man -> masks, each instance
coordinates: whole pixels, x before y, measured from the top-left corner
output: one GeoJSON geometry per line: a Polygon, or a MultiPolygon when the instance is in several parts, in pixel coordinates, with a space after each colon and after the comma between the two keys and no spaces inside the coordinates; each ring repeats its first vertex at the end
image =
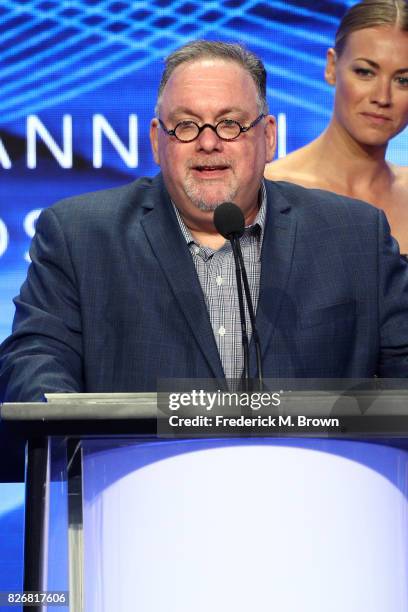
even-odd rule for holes
{"type": "MultiPolygon", "coordinates": [[[[155,390],[158,378],[207,378],[240,377],[243,365],[240,325],[231,250],[213,226],[213,210],[224,201],[234,201],[244,213],[247,229],[241,238],[262,346],[263,369],[265,377],[405,377],[408,373],[408,273],[390,236],[384,214],[365,204],[318,190],[308,190],[286,183],[261,182],[265,164],[272,159],[275,145],[275,122],[266,109],[266,73],[260,60],[237,45],[199,41],[188,44],[169,56],[160,87],[155,117],[151,124],[151,144],[162,173],[152,179],[140,179],[127,186],[62,201],[41,214],[31,251],[32,264],[18,299],[12,336],[2,345],[0,377],[4,398],[10,401],[41,400],[45,392],[115,392],[155,390]]],[[[250,345],[252,376],[255,369],[255,347],[250,345]]]]}

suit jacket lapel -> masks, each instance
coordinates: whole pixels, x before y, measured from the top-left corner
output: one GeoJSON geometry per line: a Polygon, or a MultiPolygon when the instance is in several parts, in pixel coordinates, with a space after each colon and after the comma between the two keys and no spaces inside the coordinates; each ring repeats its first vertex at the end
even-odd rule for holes
{"type": "Polygon", "coordinates": [[[224,378],[224,374],[202,291],[191,255],[176,218],[171,201],[162,181],[161,174],[155,180],[156,188],[151,206],[152,210],[143,217],[142,224],[148,240],[186,319],[186,334],[192,334],[195,338],[199,348],[205,356],[214,376],[218,378],[224,378]]]}
{"type": "MultiPolygon", "coordinates": [[[[257,328],[261,343],[262,355],[267,351],[269,342],[276,326],[279,313],[289,278],[292,264],[296,231],[296,221],[290,213],[291,205],[289,201],[284,198],[276,185],[266,180],[267,198],[268,205],[261,259],[262,263],[261,268],[260,291],[256,318],[257,328]]],[[[251,363],[250,374],[254,377],[256,373],[256,361],[254,344],[251,340],[251,363]]]]}

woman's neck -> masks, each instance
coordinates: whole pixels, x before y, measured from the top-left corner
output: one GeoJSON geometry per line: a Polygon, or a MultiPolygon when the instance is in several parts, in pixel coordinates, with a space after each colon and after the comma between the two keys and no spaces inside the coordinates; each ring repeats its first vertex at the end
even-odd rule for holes
{"type": "Polygon", "coordinates": [[[389,165],[385,160],[386,146],[372,146],[362,145],[354,140],[333,118],[328,127],[313,144],[314,153],[319,161],[320,170],[327,177],[332,176],[333,183],[337,183],[343,187],[343,192],[356,193],[389,188],[392,181],[393,175],[389,165]]]}

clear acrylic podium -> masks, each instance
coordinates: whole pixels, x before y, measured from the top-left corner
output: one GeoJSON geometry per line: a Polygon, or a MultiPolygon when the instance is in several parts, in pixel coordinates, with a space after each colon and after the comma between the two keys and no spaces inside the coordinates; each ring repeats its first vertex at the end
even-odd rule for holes
{"type": "MultiPolygon", "coordinates": [[[[332,612],[408,612],[408,453],[403,436],[365,440],[292,437],[165,439],[156,437],[156,395],[143,394],[130,406],[113,398],[103,404],[3,404],[1,417],[10,424],[23,423],[30,430],[26,529],[25,590],[70,591],[70,605],[57,609],[78,612],[223,612],[227,611],[332,612]]],[[[400,398],[399,410],[408,414],[406,396],[400,398]]]]}

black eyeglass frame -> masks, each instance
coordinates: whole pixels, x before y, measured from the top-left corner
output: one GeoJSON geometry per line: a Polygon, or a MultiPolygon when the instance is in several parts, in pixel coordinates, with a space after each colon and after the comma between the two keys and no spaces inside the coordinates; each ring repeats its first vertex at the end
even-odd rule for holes
{"type": "Polygon", "coordinates": [[[230,119],[224,119],[218,122],[215,126],[211,124],[207,123],[200,126],[195,121],[182,121],[177,124],[174,129],[168,130],[163,122],[159,117],[158,120],[160,125],[164,132],[169,136],[174,136],[179,142],[186,143],[192,142],[197,139],[204,129],[208,127],[216,133],[217,137],[224,141],[235,141],[241,134],[246,132],[257,125],[266,115],[262,112],[249,126],[242,126],[238,121],[230,119]],[[195,125],[198,131],[194,138],[187,140],[182,140],[177,136],[176,131],[179,126],[187,123],[195,125]],[[236,124],[240,130],[238,134],[232,138],[227,138],[220,136],[217,130],[219,126],[226,122],[236,124]]]}

